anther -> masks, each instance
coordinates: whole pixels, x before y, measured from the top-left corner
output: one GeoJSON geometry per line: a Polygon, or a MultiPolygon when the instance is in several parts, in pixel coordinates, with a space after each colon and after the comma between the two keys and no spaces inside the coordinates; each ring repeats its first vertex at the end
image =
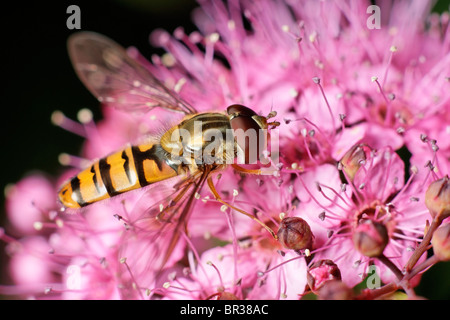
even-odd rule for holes
{"type": "Polygon", "coordinates": [[[236,30],[235,29],[235,25],[236,27],[235,21],[231,20],[230,19],[227,23],[227,26],[230,31],[236,30]]]}
{"type": "Polygon", "coordinates": [[[88,123],[92,121],[93,117],[92,111],[86,108],[84,108],[80,110],[79,111],[77,114],[77,118],[80,123],[84,124],[88,123]]]}
{"type": "Polygon", "coordinates": [[[68,131],[76,134],[83,137],[86,137],[85,129],[84,128],[81,124],[66,117],[61,111],[57,110],[52,113],[51,118],[51,122],[55,125],[60,127],[68,131]]]}
{"type": "Polygon", "coordinates": [[[51,118],[51,122],[55,125],[60,126],[63,122],[65,118],[65,116],[61,111],[57,110],[56,110],[52,113],[51,118]]]}
{"type": "Polygon", "coordinates": [[[220,35],[218,33],[214,32],[215,33],[210,34],[208,38],[211,43],[215,43],[220,39],[220,35]]]}
{"type": "Polygon", "coordinates": [[[64,225],[64,221],[61,219],[56,219],[55,222],[57,227],[62,228],[64,225]]]}
{"type": "Polygon", "coordinates": [[[427,140],[427,135],[423,133],[421,134],[420,135],[420,139],[422,142],[426,142],[427,140]]]}
{"type": "Polygon", "coordinates": [[[325,211],[322,211],[318,216],[318,218],[322,221],[324,221],[326,217],[326,215],[325,211]]]}
{"type": "Polygon", "coordinates": [[[37,221],[33,223],[33,226],[35,230],[39,231],[43,229],[43,223],[39,221],[37,221]]]}

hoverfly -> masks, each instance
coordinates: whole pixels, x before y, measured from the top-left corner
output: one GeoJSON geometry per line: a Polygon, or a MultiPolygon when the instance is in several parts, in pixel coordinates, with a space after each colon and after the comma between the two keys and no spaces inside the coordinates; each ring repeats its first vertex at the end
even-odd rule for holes
{"type": "MultiPolygon", "coordinates": [[[[72,35],[68,41],[69,56],[79,78],[89,90],[99,101],[126,112],[141,110],[148,111],[158,107],[185,114],[182,121],[168,130],[156,141],[128,147],[100,159],[65,183],[59,191],[59,199],[64,207],[77,209],[116,195],[175,177],[179,177],[181,181],[174,186],[174,192],[169,205],[160,212],[159,217],[170,211],[172,216],[178,219],[176,230],[184,226],[191,210],[194,198],[206,182],[217,201],[246,215],[268,230],[275,239],[277,235],[265,224],[256,217],[222,200],[215,188],[210,174],[224,170],[236,157],[239,150],[244,157],[244,164],[248,163],[251,151],[255,150],[255,145],[243,144],[233,136],[229,139],[214,139],[215,149],[209,155],[209,161],[205,161],[204,153],[213,143],[205,139],[205,131],[214,130],[224,137],[229,132],[235,133],[240,129],[244,132],[251,130],[266,130],[278,126],[278,122],[267,120],[276,116],[276,112],[272,112],[266,117],[258,115],[250,108],[237,104],[228,107],[226,113],[212,112],[198,113],[195,108],[180,98],[176,93],[165,86],[146,68],[127,54],[125,49],[109,38],[92,32],[81,32],[72,35]],[[199,122],[202,130],[194,130],[199,122]]],[[[232,162],[232,168],[242,173],[261,174],[261,169],[247,169],[232,162]]],[[[175,245],[179,235],[174,235],[167,251],[167,256],[175,245]]],[[[258,137],[257,145],[267,146],[267,139],[258,137]]],[[[256,147],[258,156],[262,153],[263,148],[256,147]]]]}

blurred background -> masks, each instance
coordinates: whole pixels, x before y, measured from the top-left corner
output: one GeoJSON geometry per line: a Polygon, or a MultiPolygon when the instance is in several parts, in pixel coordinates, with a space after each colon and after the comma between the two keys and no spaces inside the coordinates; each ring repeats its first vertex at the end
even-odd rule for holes
{"type": "MultiPolygon", "coordinates": [[[[170,32],[182,25],[188,34],[196,29],[191,20],[191,12],[197,5],[194,0],[117,0],[71,1],[61,0],[44,4],[40,2],[8,2],[8,6],[1,10],[1,36],[2,45],[0,62],[3,80],[1,87],[1,101],[2,119],[0,145],[2,152],[1,163],[0,186],[1,190],[33,171],[40,171],[55,177],[63,170],[57,159],[60,153],[78,154],[83,139],[52,125],[50,118],[53,111],[60,110],[70,118],[75,119],[78,111],[83,108],[89,108],[97,121],[101,116],[97,100],[87,91],[75,75],[69,60],[66,49],[67,37],[77,30],[69,30],[66,26],[66,21],[70,14],[66,13],[67,7],[73,4],[78,5],[81,11],[81,29],[98,32],[111,37],[125,47],[135,46],[148,60],[153,53],[162,54],[162,50],[151,47],[148,40],[151,31],[159,27],[170,32]]],[[[425,274],[417,293],[431,299],[450,299],[450,263],[440,263],[425,274]]],[[[2,266],[6,263],[4,252],[4,243],[0,242],[0,283],[8,282],[2,266]]],[[[7,225],[4,210],[4,196],[2,191],[0,199],[0,226],[7,225]]],[[[439,0],[433,9],[439,13],[448,8],[448,0],[439,0]]]]}

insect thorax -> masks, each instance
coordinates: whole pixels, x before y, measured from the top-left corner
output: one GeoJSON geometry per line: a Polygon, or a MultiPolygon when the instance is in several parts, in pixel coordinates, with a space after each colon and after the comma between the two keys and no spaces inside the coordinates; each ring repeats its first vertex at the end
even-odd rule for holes
{"type": "Polygon", "coordinates": [[[201,113],[184,120],[179,124],[168,130],[162,137],[160,142],[162,147],[167,151],[172,161],[179,161],[185,164],[194,164],[198,165],[209,164],[227,164],[232,163],[236,155],[236,144],[228,116],[220,113],[201,113]]]}

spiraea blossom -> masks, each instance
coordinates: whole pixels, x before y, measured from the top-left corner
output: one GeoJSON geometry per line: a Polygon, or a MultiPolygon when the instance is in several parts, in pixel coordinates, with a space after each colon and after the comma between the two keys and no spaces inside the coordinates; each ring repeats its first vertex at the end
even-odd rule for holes
{"type": "Polygon", "coordinates": [[[416,298],[414,288],[429,267],[449,257],[448,241],[450,145],[450,36],[449,13],[431,14],[431,1],[381,1],[375,6],[368,1],[287,1],[202,0],[192,16],[199,30],[186,35],[182,25],[172,33],[156,29],[150,36],[150,44],[167,50],[162,56],[143,57],[135,47],[126,52],[163,83],[200,112],[221,112],[232,104],[244,104],[265,117],[274,110],[279,125],[270,132],[278,150],[271,175],[241,174],[229,167],[211,178],[223,202],[206,187],[196,189],[193,208],[186,222],[167,214],[179,199],[166,198],[173,193],[174,182],[170,179],[75,210],[62,210],[56,196],[61,184],[95,161],[130,144],[137,145],[149,135],[160,136],[181,120],[180,115],[156,108],[144,114],[133,114],[114,109],[110,98],[102,99],[103,120],[95,124],[88,110],[81,110],[77,122],[56,111],[52,117],[53,123],[86,138],[81,155],[61,155],[61,162],[70,167],[63,176],[53,179],[37,173],[27,177],[6,189],[8,226],[1,229],[0,237],[6,244],[11,284],[0,285],[0,294],[24,298],[79,299],[300,299],[310,292],[322,299],[368,299],[385,297],[402,290],[408,298],[416,298]],[[367,288],[359,291],[352,289],[361,282],[367,288]]]}

